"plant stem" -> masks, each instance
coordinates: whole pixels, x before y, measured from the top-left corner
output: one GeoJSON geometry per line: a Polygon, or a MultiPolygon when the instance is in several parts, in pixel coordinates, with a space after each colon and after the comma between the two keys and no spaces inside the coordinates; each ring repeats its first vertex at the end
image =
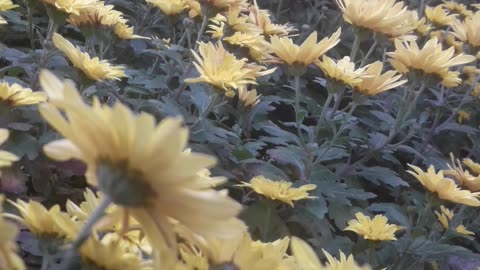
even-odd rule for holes
{"type": "Polygon", "coordinates": [[[374,42],[367,53],[363,58],[361,62],[359,67],[363,67],[365,64],[368,58],[369,58],[376,48],[378,44],[378,39],[377,41],[376,37],[374,42]]]}
{"type": "Polygon", "coordinates": [[[332,100],[334,96],[333,94],[329,93],[323,107],[320,115],[318,121],[317,125],[314,131],[314,138],[317,138],[321,128],[324,122],[326,113],[332,100]]]}
{"type": "Polygon", "coordinates": [[[283,0],[279,0],[278,6],[277,7],[275,19],[279,20],[278,19],[280,15],[283,4],[283,0]]]}
{"type": "Polygon", "coordinates": [[[302,139],[302,135],[300,115],[300,93],[301,95],[300,86],[300,76],[295,74],[294,79],[295,99],[295,114],[297,129],[298,135],[300,139],[302,139]]]}
{"type": "Polygon", "coordinates": [[[350,53],[350,58],[352,62],[355,62],[355,59],[357,54],[360,47],[360,33],[359,35],[358,30],[354,30],[354,41],[352,46],[351,55],[350,53]]]}
{"type": "Polygon", "coordinates": [[[196,42],[194,49],[194,51],[197,51],[199,46],[199,41],[200,41],[202,37],[209,19],[207,15],[208,15],[208,10],[205,8],[203,8],[204,11],[202,12],[203,18],[203,20],[199,31],[197,35],[196,42]]]}
{"type": "Polygon", "coordinates": [[[28,17],[28,29],[29,33],[30,45],[32,50],[35,50],[34,32],[33,21],[33,17],[31,5],[30,0],[26,0],[28,1],[25,1],[28,17]]]}

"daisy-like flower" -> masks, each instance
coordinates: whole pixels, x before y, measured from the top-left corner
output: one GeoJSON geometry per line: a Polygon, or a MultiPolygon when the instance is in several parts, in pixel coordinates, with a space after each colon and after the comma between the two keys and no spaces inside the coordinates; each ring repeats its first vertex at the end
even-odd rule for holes
{"type": "MultiPolygon", "coordinates": [[[[464,170],[459,160],[454,158],[453,154],[450,154],[451,160],[451,164],[448,164],[449,170],[444,170],[443,172],[445,175],[453,177],[460,185],[466,188],[471,191],[476,192],[480,191],[480,175],[474,170],[472,170],[473,174],[471,174],[469,170],[464,170]]],[[[470,162],[466,162],[471,166],[467,166],[470,170],[472,166],[470,162]]],[[[466,118],[466,115],[461,118],[466,118]]],[[[465,164],[466,159],[463,163],[465,164]]],[[[472,162],[474,161],[469,160],[472,162]]],[[[460,118],[460,113],[459,116],[460,118]]]]}
{"type": "Polygon", "coordinates": [[[451,14],[446,10],[445,10],[441,4],[433,8],[428,6],[425,9],[425,15],[429,22],[437,26],[448,26],[453,24],[456,18],[457,14],[451,14]]]}
{"type": "MultiPolygon", "coordinates": [[[[13,162],[18,161],[19,158],[15,155],[9,152],[2,150],[0,150],[0,168],[2,167],[6,167],[10,166],[13,162]]],[[[0,145],[4,143],[8,139],[9,135],[9,131],[6,129],[0,128],[0,145]]]]}
{"type": "Polygon", "coordinates": [[[471,206],[480,206],[480,192],[472,192],[468,190],[464,190],[458,187],[452,179],[446,178],[444,176],[444,171],[435,172],[435,168],[431,165],[428,169],[426,173],[420,168],[416,166],[409,164],[409,166],[415,171],[406,171],[411,174],[428,190],[433,193],[436,193],[440,199],[450,201],[456,203],[463,204],[471,206]]]}
{"type": "Polygon", "coordinates": [[[466,121],[470,120],[470,113],[469,113],[465,111],[461,110],[462,111],[458,111],[457,116],[457,121],[460,125],[461,124],[465,121],[466,121]]]}
{"type": "Polygon", "coordinates": [[[86,9],[96,5],[97,4],[97,0],[38,0],[41,2],[61,12],[68,14],[72,14],[79,15],[80,12],[84,9],[86,9]]]}
{"type": "Polygon", "coordinates": [[[189,15],[192,18],[197,16],[202,15],[202,11],[206,8],[209,10],[213,9],[218,11],[232,9],[243,9],[247,8],[249,4],[246,0],[187,0],[189,8],[190,8],[189,15]]]}
{"type": "Polygon", "coordinates": [[[317,185],[309,184],[298,187],[299,188],[292,187],[293,183],[282,180],[280,181],[273,181],[262,176],[256,176],[249,181],[251,182],[242,182],[243,184],[237,186],[248,187],[252,189],[258,194],[260,194],[268,198],[273,200],[277,200],[282,202],[288,204],[293,207],[293,201],[316,198],[316,197],[308,195],[308,192],[315,189],[317,185]]]}
{"type": "Polygon", "coordinates": [[[468,9],[468,7],[464,4],[458,3],[454,1],[451,1],[443,0],[443,4],[440,5],[453,13],[456,13],[464,17],[467,17],[472,15],[473,13],[472,11],[468,9]]]}
{"type": "MultiPolygon", "coordinates": [[[[448,229],[450,221],[452,220],[454,216],[454,212],[446,208],[442,205],[440,207],[440,212],[436,211],[435,210],[435,214],[437,218],[441,224],[444,229],[448,229]]],[[[467,235],[475,235],[474,233],[466,229],[467,228],[463,225],[458,225],[455,229],[456,232],[460,234],[467,235]]]]}
{"type": "Polygon", "coordinates": [[[408,81],[406,80],[400,80],[401,76],[402,75],[398,75],[396,71],[387,71],[382,74],[383,66],[383,62],[377,61],[368,66],[365,71],[365,73],[373,76],[369,78],[363,78],[362,81],[354,86],[354,90],[366,95],[373,96],[404,84],[408,81]]]}
{"type": "Polygon", "coordinates": [[[163,13],[169,16],[177,15],[183,12],[187,7],[187,1],[185,0],[166,0],[168,1],[162,0],[147,0],[145,1],[151,4],[155,7],[160,9],[163,13]]]}
{"type": "Polygon", "coordinates": [[[238,95],[239,99],[245,107],[253,107],[257,105],[260,101],[260,99],[261,95],[257,95],[257,93],[256,89],[250,90],[250,91],[245,88],[239,88],[238,91],[238,95]]]}
{"type": "Polygon", "coordinates": [[[131,214],[141,225],[153,246],[162,251],[165,245],[174,246],[176,241],[169,218],[177,220],[197,234],[227,238],[232,235],[244,230],[244,224],[236,218],[241,208],[240,204],[228,197],[226,191],[218,191],[198,184],[201,171],[214,165],[217,159],[207,155],[184,152],[188,139],[188,130],[181,126],[181,118],[166,118],[158,124],[153,116],[144,112],[136,114],[123,104],[117,103],[112,107],[100,104],[95,98],[92,106],[85,104],[78,92],[71,83],[61,81],[48,71],[42,71],[40,75],[40,84],[49,96],[49,103],[45,103],[40,106],[41,115],[66,139],[54,141],[44,146],[44,151],[50,158],[60,161],[75,159],[85,162],[87,168],[86,177],[89,184],[96,187],[125,213],[131,214]]]}
{"type": "Polygon", "coordinates": [[[109,62],[105,60],[101,60],[97,57],[92,58],[86,53],[82,52],[79,48],[75,46],[62,36],[60,34],[54,33],[53,38],[53,42],[56,47],[65,54],[75,67],[79,69],[89,78],[96,81],[109,80],[119,80],[123,77],[126,77],[123,66],[112,66],[109,62]]]}
{"type": "MultiPolygon", "coordinates": [[[[16,238],[19,231],[16,225],[6,220],[4,216],[0,214],[0,269],[15,270],[22,270],[26,269],[24,264],[22,260],[16,252],[17,250],[16,238]]],[[[0,197],[0,213],[4,214],[3,213],[3,207],[4,197],[3,193],[0,197]]]]}
{"type": "MultiPolygon", "coordinates": [[[[2,12],[13,9],[17,7],[19,6],[14,4],[13,3],[11,0],[0,0],[0,12],[2,12]]],[[[7,24],[6,20],[4,19],[0,16],[0,25],[5,24],[7,24]]]]}
{"type": "Polygon", "coordinates": [[[480,69],[475,66],[471,65],[473,66],[466,66],[462,67],[462,71],[461,76],[464,84],[469,85],[473,85],[475,82],[478,76],[480,76],[480,69]]]}
{"type": "Polygon", "coordinates": [[[233,45],[238,45],[236,46],[247,48],[251,57],[255,60],[259,62],[263,62],[268,59],[272,58],[270,54],[272,51],[270,45],[264,38],[262,35],[251,34],[238,32],[235,32],[233,35],[225,38],[223,40],[233,45]]]}
{"type": "Polygon", "coordinates": [[[124,40],[139,39],[149,39],[148,37],[144,37],[139,35],[134,34],[134,28],[133,26],[129,26],[124,22],[120,22],[114,25],[114,32],[117,37],[124,40]]]}
{"type": "Polygon", "coordinates": [[[296,30],[294,28],[286,25],[281,25],[272,23],[269,12],[265,10],[259,8],[256,0],[254,0],[254,5],[250,5],[250,12],[248,17],[250,21],[259,27],[263,32],[264,36],[287,36],[291,32],[296,30]]]}
{"type": "Polygon", "coordinates": [[[462,82],[458,75],[461,73],[454,71],[450,71],[450,68],[459,65],[465,64],[475,60],[475,56],[460,54],[454,57],[454,46],[443,51],[441,43],[439,43],[437,38],[431,38],[421,50],[415,41],[403,42],[395,40],[396,51],[387,53],[390,57],[389,61],[393,67],[401,73],[405,74],[411,72],[420,72],[422,75],[434,80],[439,81],[447,87],[453,87],[457,86],[462,82]]]}
{"type": "Polygon", "coordinates": [[[262,76],[272,73],[276,69],[265,70],[266,68],[262,66],[252,65],[248,64],[246,58],[238,59],[231,53],[226,50],[220,42],[216,45],[212,43],[205,43],[201,42],[199,48],[200,56],[192,49],[192,53],[196,61],[194,64],[200,74],[200,77],[186,79],[185,82],[190,83],[207,83],[214,87],[214,89],[226,95],[228,97],[233,97],[235,94],[235,90],[250,84],[256,84],[256,78],[262,76]]]}
{"type": "Polygon", "coordinates": [[[480,34],[478,30],[480,27],[480,11],[478,11],[473,15],[465,18],[463,22],[456,20],[452,26],[453,30],[453,34],[460,40],[468,44],[473,48],[480,48],[480,34]]]}
{"type": "Polygon", "coordinates": [[[68,17],[67,22],[77,27],[88,26],[98,27],[99,26],[113,27],[117,23],[125,19],[123,18],[123,14],[119,11],[112,9],[115,7],[112,5],[105,5],[104,2],[98,2],[97,4],[88,8],[82,9],[79,14],[72,14],[68,17]]]}
{"type": "Polygon", "coordinates": [[[368,66],[361,68],[355,69],[355,63],[351,62],[350,57],[346,56],[340,60],[336,62],[332,59],[324,55],[321,61],[315,61],[315,65],[316,65],[321,69],[324,74],[326,78],[338,84],[344,85],[348,85],[353,87],[361,83],[364,78],[372,78],[373,76],[365,72],[365,71],[368,66]]]}
{"type": "Polygon", "coordinates": [[[411,15],[402,1],[398,2],[395,0],[369,0],[365,1],[347,0],[336,0],[337,3],[343,14],[343,17],[346,22],[357,28],[377,33],[383,34],[389,37],[398,37],[412,33],[416,26],[408,23],[411,15]]]}
{"type": "Polygon", "coordinates": [[[396,225],[388,223],[388,219],[383,215],[377,215],[372,219],[360,212],[355,214],[356,218],[348,221],[348,225],[344,230],[348,231],[352,231],[364,237],[364,239],[375,241],[387,241],[398,240],[395,236],[396,232],[403,229],[403,227],[396,225]]]}
{"type": "Polygon", "coordinates": [[[330,254],[324,250],[322,250],[327,258],[326,266],[322,264],[317,256],[315,251],[310,247],[310,245],[301,239],[296,237],[292,237],[290,244],[290,248],[294,258],[298,267],[293,269],[308,270],[369,270],[373,269],[368,265],[362,266],[358,265],[355,261],[352,255],[347,256],[340,250],[340,260],[336,259],[330,254]]]}
{"type": "Polygon", "coordinates": [[[432,27],[431,25],[427,23],[427,21],[425,17],[419,18],[418,15],[417,11],[408,11],[410,15],[408,24],[409,24],[415,27],[414,30],[417,33],[423,36],[427,35],[430,31],[431,31],[432,27]]]}
{"type": "Polygon", "coordinates": [[[317,31],[312,32],[306,40],[299,46],[293,43],[293,41],[288,37],[271,36],[271,44],[273,52],[285,63],[291,66],[296,65],[307,66],[338,44],[340,40],[341,28],[339,28],[331,37],[323,39],[317,43],[317,31]]]}
{"type": "Polygon", "coordinates": [[[20,85],[15,83],[10,85],[6,82],[0,82],[0,101],[8,105],[8,106],[15,107],[29,105],[37,104],[46,100],[46,94],[39,92],[34,92],[29,88],[25,88],[20,85]]]}

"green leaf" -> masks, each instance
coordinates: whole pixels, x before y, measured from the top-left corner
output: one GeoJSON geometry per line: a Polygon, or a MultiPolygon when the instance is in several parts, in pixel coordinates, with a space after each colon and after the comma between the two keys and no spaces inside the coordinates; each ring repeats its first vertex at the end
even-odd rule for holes
{"type": "Polygon", "coordinates": [[[274,202],[262,199],[249,206],[241,215],[241,217],[245,222],[248,226],[251,233],[254,239],[259,239],[266,242],[274,241],[288,234],[288,230],[284,223],[277,213],[276,206],[278,205],[274,202]]]}
{"type": "Polygon", "coordinates": [[[375,166],[373,167],[365,167],[360,170],[357,174],[373,184],[378,185],[385,184],[394,187],[402,187],[400,186],[409,187],[408,183],[401,179],[396,172],[384,167],[375,166]]]}

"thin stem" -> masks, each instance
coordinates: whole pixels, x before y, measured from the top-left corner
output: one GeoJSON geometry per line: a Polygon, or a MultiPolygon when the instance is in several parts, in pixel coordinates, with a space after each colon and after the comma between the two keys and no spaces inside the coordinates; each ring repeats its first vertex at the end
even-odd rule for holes
{"type": "Polygon", "coordinates": [[[278,19],[280,15],[283,4],[283,0],[279,0],[279,1],[276,12],[276,17],[274,18],[278,19]]]}
{"type": "Polygon", "coordinates": [[[208,116],[213,109],[217,103],[220,97],[220,94],[216,93],[214,93],[210,100],[210,101],[206,109],[197,119],[192,125],[190,128],[191,129],[192,129],[204,119],[208,116]]]}
{"type": "Polygon", "coordinates": [[[208,11],[205,7],[204,9],[203,16],[203,20],[199,31],[197,35],[196,43],[194,49],[194,51],[197,51],[199,46],[199,42],[201,39],[203,35],[209,19],[207,15],[208,15],[208,11]]]}
{"type": "Polygon", "coordinates": [[[320,115],[318,121],[317,125],[314,131],[314,138],[316,138],[317,137],[324,122],[327,111],[332,100],[334,96],[333,94],[329,93],[323,107],[320,115]]]}
{"type": "Polygon", "coordinates": [[[31,5],[30,0],[27,0],[26,3],[27,12],[28,20],[28,27],[30,43],[31,49],[34,50],[35,48],[34,36],[33,17],[31,5]]]}
{"type": "Polygon", "coordinates": [[[367,53],[363,58],[360,64],[360,67],[363,67],[365,64],[368,58],[369,58],[376,48],[378,44],[378,40],[376,38],[374,42],[367,53]]]}
{"type": "Polygon", "coordinates": [[[355,36],[351,51],[350,58],[352,62],[355,62],[355,59],[360,47],[360,33],[359,35],[358,30],[354,30],[354,36],[355,36]]]}
{"type": "Polygon", "coordinates": [[[297,129],[298,134],[299,138],[302,138],[301,124],[300,113],[300,76],[295,74],[294,79],[295,99],[295,114],[297,129]]]}
{"type": "Polygon", "coordinates": [[[48,270],[49,268],[49,266],[50,256],[44,254],[43,258],[42,259],[41,270],[48,270]]]}

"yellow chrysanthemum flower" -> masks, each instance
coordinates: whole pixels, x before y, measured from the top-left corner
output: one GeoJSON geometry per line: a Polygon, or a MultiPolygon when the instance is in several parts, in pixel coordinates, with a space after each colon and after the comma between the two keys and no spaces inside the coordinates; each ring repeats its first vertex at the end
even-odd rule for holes
{"type": "Polygon", "coordinates": [[[244,224],[235,217],[241,209],[241,205],[228,197],[226,191],[217,191],[198,184],[200,171],[214,165],[216,161],[213,157],[201,154],[184,152],[188,139],[188,129],[181,127],[181,118],[167,118],[158,124],[152,115],[145,113],[136,114],[123,104],[117,103],[112,107],[102,105],[95,99],[92,106],[85,104],[71,82],[62,82],[47,70],[40,73],[40,84],[49,96],[49,103],[45,103],[40,106],[41,115],[66,139],[54,141],[44,146],[45,153],[53,159],[61,161],[75,159],[83,161],[87,166],[86,179],[91,186],[98,186],[99,190],[120,207],[125,209],[141,224],[152,245],[163,250],[164,244],[174,245],[176,241],[169,218],[177,220],[199,235],[226,237],[244,230],[244,224]]]}
{"type": "MultiPolygon", "coordinates": [[[[19,231],[16,225],[6,220],[4,216],[0,214],[0,269],[13,270],[22,270],[26,269],[24,264],[21,258],[16,253],[17,249],[16,238],[19,231]]],[[[3,203],[5,198],[2,193],[0,196],[0,213],[4,214],[3,211],[3,203]]]]}
{"type": "Polygon", "coordinates": [[[477,164],[470,160],[473,163],[471,163],[466,160],[464,160],[464,164],[470,164],[466,166],[475,174],[471,174],[468,170],[464,170],[459,160],[454,158],[453,154],[450,154],[451,160],[451,164],[448,164],[449,170],[443,170],[444,174],[448,176],[452,176],[460,185],[466,188],[471,191],[476,192],[480,191],[480,175],[474,170],[471,169],[473,164],[477,164]]]}
{"type": "Polygon", "coordinates": [[[114,25],[114,32],[117,37],[121,39],[127,40],[136,39],[149,39],[148,37],[144,37],[139,35],[134,34],[134,28],[133,26],[129,26],[125,23],[124,22],[120,22],[114,25]]]}
{"type": "Polygon", "coordinates": [[[372,219],[360,212],[355,214],[356,218],[348,221],[348,226],[343,230],[348,231],[352,231],[364,237],[364,239],[375,241],[379,241],[398,240],[395,236],[396,232],[403,229],[403,227],[396,225],[388,223],[388,219],[383,215],[377,215],[372,219]]]}
{"type": "Polygon", "coordinates": [[[293,207],[293,201],[316,198],[316,197],[308,195],[308,192],[315,189],[317,185],[309,184],[298,187],[299,188],[292,187],[293,183],[282,180],[280,181],[273,181],[262,176],[256,176],[249,181],[251,182],[242,182],[243,184],[237,186],[247,187],[251,188],[257,193],[263,195],[268,198],[274,200],[278,200],[287,204],[293,207]]]}
{"type": "Polygon", "coordinates": [[[402,1],[398,2],[395,0],[369,0],[365,1],[349,0],[336,0],[337,3],[343,14],[344,20],[355,27],[377,33],[383,34],[389,37],[398,37],[406,35],[412,32],[417,26],[410,24],[411,15],[402,1]]]}
{"type": "Polygon", "coordinates": [[[184,262],[187,269],[204,270],[209,270],[210,266],[208,260],[195,246],[191,245],[183,244],[183,243],[179,245],[179,253],[182,260],[184,262]]]}
{"type": "MultiPolygon", "coordinates": [[[[18,161],[19,158],[15,155],[9,152],[2,150],[0,150],[0,168],[2,167],[6,167],[10,166],[13,162],[18,161]]],[[[9,135],[9,130],[1,128],[0,129],[0,145],[4,143],[8,139],[9,135]]]]}
{"type": "Polygon", "coordinates": [[[480,27],[480,11],[477,11],[474,15],[469,17],[465,18],[463,22],[456,20],[452,26],[453,30],[453,34],[460,40],[468,44],[474,48],[480,48],[480,34],[478,30],[480,27]]]}
{"type": "Polygon", "coordinates": [[[123,77],[126,77],[123,66],[112,66],[109,62],[105,60],[101,60],[97,57],[91,58],[87,53],[83,53],[79,48],[75,46],[62,36],[54,32],[53,38],[53,42],[56,47],[65,54],[75,67],[79,69],[89,78],[96,81],[109,80],[119,80],[123,77]]]}
{"type": "Polygon", "coordinates": [[[451,201],[451,202],[463,204],[471,206],[480,206],[480,192],[472,192],[468,190],[464,190],[459,188],[452,179],[445,178],[443,171],[435,172],[435,168],[431,165],[426,172],[416,166],[409,164],[409,166],[415,171],[406,171],[413,175],[425,188],[431,192],[436,193],[440,199],[451,201]]]}
{"type": "Polygon", "coordinates": [[[271,36],[271,46],[274,53],[284,62],[289,65],[300,65],[307,66],[338,44],[340,40],[341,28],[339,28],[331,37],[323,39],[317,43],[317,31],[312,32],[306,40],[299,46],[293,43],[293,41],[288,37],[271,36]]]}
{"type": "Polygon", "coordinates": [[[346,56],[340,60],[336,62],[332,59],[324,55],[321,61],[315,61],[315,63],[322,71],[327,79],[339,84],[352,86],[353,87],[361,83],[364,78],[372,78],[373,76],[365,72],[365,70],[368,66],[361,68],[355,69],[355,63],[351,62],[350,57],[346,56]]]}
{"type": "Polygon", "coordinates": [[[194,64],[200,74],[200,77],[186,79],[185,82],[190,83],[207,83],[214,87],[218,91],[223,92],[228,97],[233,97],[235,94],[234,90],[242,87],[246,87],[250,84],[256,84],[256,78],[262,76],[272,73],[276,69],[265,70],[265,67],[259,66],[249,65],[246,58],[238,59],[231,53],[226,50],[220,42],[216,45],[212,43],[205,43],[201,42],[199,48],[200,56],[192,49],[192,53],[196,61],[194,64]]]}
{"type": "Polygon", "coordinates": [[[463,164],[467,166],[469,170],[470,170],[477,175],[480,175],[480,164],[473,161],[473,160],[467,158],[462,160],[463,164]]]}
{"type": "Polygon", "coordinates": [[[264,36],[255,34],[251,34],[238,32],[235,32],[233,35],[225,38],[223,40],[233,45],[238,45],[236,46],[247,48],[251,57],[255,60],[259,62],[263,62],[268,59],[272,58],[270,54],[272,51],[270,45],[264,38],[264,36]]]}
{"type": "Polygon", "coordinates": [[[427,23],[427,21],[425,17],[419,18],[418,15],[417,11],[408,11],[410,15],[409,20],[407,23],[415,27],[414,31],[420,35],[424,36],[428,34],[431,31],[432,27],[431,25],[427,23]]]}
{"type": "Polygon", "coordinates": [[[467,17],[473,15],[473,12],[467,8],[468,7],[464,4],[458,3],[454,1],[451,1],[443,0],[443,4],[440,5],[453,13],[456,13],[464,17],[467,17]]]}
{"type": "Polygon", "coordinates": [[[87,9],[97,4],[97,0],[38,0],[41,2],[47,5],[52,7],[61,12],[68,14],[72,14],[79,15],[79,14],[83,9],[87,9]]]}
{"type": "Polygon", "coordinates": [[[179,14],[183,12],[187,7],[187,0],[147,0],[145,1],[151,4],[155,7],[160,9],[163,13],[169,16],[171,16],[179,14]]]}
{"type": "Polygon", "coordinates": [[[0,82],[0,101],[12,107],[37,104],[41,102],[46,100],[45,94],[40,92],[34,92],[29,88],[25,88],[15,83],[11,85],[6,82],[0,82]]]}
{"type": "MultiPolygon", "coordinates": [[[[19,6],[14,4],[13,3],[11,0],[0,0],[0,12],[2,12],[13,9],[17,7],[19,6]]],[[[7,24],[6,20],[4,19],[0,16],[0,25],[5,24],[7,24]]]]}
{"type": "Polygon", "coordinates": [[[190,8],[189,15],[192,18],[197,16],[202,15],[202,10],[206,8],[209,9],[219,10],[236,9],[244,9],[248,7],[248,2],[245,0],[187,0],[189,8],[190,8]]]}
{"type": "Polygon", "coordinates": [[[354,86],[354,90],[366,95],[372,96],[386,91],[404,84],[408,81],[406,80],[400,80],[401,75],[397,75],[397,71],[387,71],[382,74],[383,66],[383,62],[377,61],[368,66],[365,71],[365,73],[373,76],[369,78],[367,77],[363,78],[362,81],[354,86]]]}
{"type": "MultiPolygon", "coordinates": [[[[437,218],[441,224],[444,229],[448,229],[449,227],[449,222],[453,219],[454,215],[454,212],[446,208],[442,205],[441,207],[440,205],[440,212],[436,211],[435,210],[435,214],[437,218]]],[[[466,229],[464,225],[458,225],[455,229],[456,232],[460,234],[469,235],[475,235],[474,233],[466,229]]]]}
{"type": "Polygon", "coordinates": [[[245,88],[239,88],[238,91],[238,95],[239,99],[245,107],[253,107],[257,105],[260,101],[260,99],[261,95],[257,95],[257,93],[256,89],[250,90],[250,91],[245,88]]]}
{"type": "Polygon", "coordinates": [[[469,85],[473,85],[480,74],[480,69],[475,66],[464,66],[463,68],[462,66],[462,71],[461,76],[464,84],[469,85]]]}
{"type": "Polygon", "coordinates": [[[460,125],[461,124],[465,121],[466,121],[470,120],[470,113],[469,113],[465,111],[461,110],[457,112],[457,121],[460,125]]]}
{"type": "Polygon", "coordinates": [[[454,87],[459,85],[461,81],[459,77],[460,72],[450,71],[450,68],[459,65],[465,64],[475,60],[475,56],[461,54],[454,56],[455,47],[451,47],[443,51],[441,43],[439,43],[437,38],[431,38],[421,50],[415,41],[407,42],[402,42],[398,40],[395,40],[396,51],[387,53],[390,57],[389,61],[393,67],[401,73],[417,72],[421,72],[424,76],[428,76],[432,79],[439,81],[447,87],[454,87]]]}
{"type": "Polygon", "coordinates": [[[336,259],[330,254],[324,250],[322,250],[327,258],[326,266],[322,264],[317,256],[315,251],[306,242],[301,239],[296,237],[292,237],[290,244],[290,248],[298,266],[291,269],[308,270],[371,270],[372,268],[367,265],[363,266],[359,266],[355,261],[353,255],[346,256],[341,250],[340,252],[340,260],[336,259]]]}
{"type": "Polygon", "coordinates": [[[115,25],[115,24],[124,20],[123,15],[120,11],[114,10],[114,5],[105,5],[104,2],[98,2],[97,4],[88,8],[82,9],[78,15],[73,14],[68,17],[67,22],[78,27],[87,26],[104,26],[111,27],[115,25]]]}
{"type": "Polygon", "coordinates": [[[437,26],[449,26],[453,24],[457,16],[457,14],[451,14],[446,10],[444,9],[442,5],[439,5],[434,8],[427,6],[425,9],[425,15],[429,22],[437,26]]]}
{"type": "Polygon", "coordinates": [[[258,26],[262,31],[265,36],[287,36],[291,32],[295,30],[295,28],[284,25],[275,24],[271,22],[270,15],[267,10],[263,10],[259,8],[256,0],[254,0],[254,5],[250,5],[250,12],[248,17],[252,23],[258,26]]]}

